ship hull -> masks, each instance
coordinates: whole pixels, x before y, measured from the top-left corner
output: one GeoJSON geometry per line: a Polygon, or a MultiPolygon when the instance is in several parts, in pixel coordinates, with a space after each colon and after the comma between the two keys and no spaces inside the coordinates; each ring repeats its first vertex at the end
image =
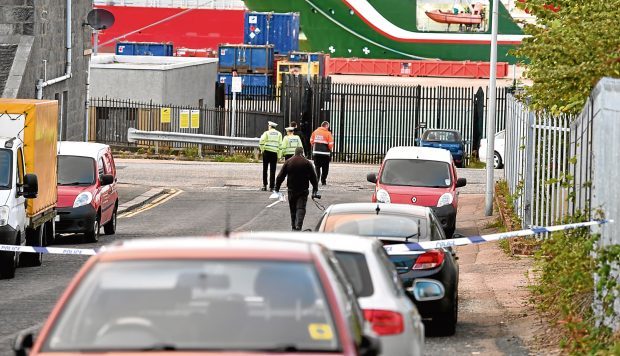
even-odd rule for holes
{"type": "MultiPolygon", "coordinates": [[[[367,0],[244,0],[247,7],[253,11],[300,12],[301,30],[307,39],[300,43],[301,48],[308,51],[322,51],[336,57],[378,58],[395,59],[428,59],[489,61],[491,36],[490,31],[490,20],[483,32],[448,32],[446,25],[446,31],[421,31],[419,21],[416,17],[419,9],[415,0],[387,0],[377,1],[370,5],[367,0]]],[[[523,34],[520,28],[512,19],[505,7],[500,3],[500,19],[510,19],[510,21],[500,21],[498,25],[500,33],[498,44],[498,60],[513,63],[517,60],[508,53],[523,40],[523,34]]]]}

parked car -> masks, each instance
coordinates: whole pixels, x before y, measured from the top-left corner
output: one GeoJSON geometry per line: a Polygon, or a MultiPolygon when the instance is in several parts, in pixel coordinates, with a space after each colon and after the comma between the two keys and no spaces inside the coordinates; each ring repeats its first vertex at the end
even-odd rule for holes
{"type": "Polygon", "coordinates": [[[453,130],[441,130],[433,129],[431,130],[426,130],[419,141],[419,146],[424,147],[431,147],[444,149],[449,151],[452,155],[456,167],[463,168],[465,149],[465,144],[461,136],[460,132],[453,130]]]}
{"type": "Polygon", "coordinates": [[[102,225],[106,235],[114,234],[116,230],[118,199],[116,168],[110,147],[107,145],[95,143],[62,141],[58,143],[58,214],[60,219],[56,224],[56,233],[83,233],[87,241],[94,242],[98,241],[100,228],[102,225]]]}
{"type": "MultiPolygon", "coordinates": [[[[383,355],[422,355],[424,343],[424,327],[419,312],[402,286],[397,272],[388,257],[380,241],[376,239],[334,234],[300,233],[295,234],[285,233],[269,233],[252,234],[251,238],[280,241],[292,241],[312,243],[318,243],[328,248],[333,252],[353,287],[366,320],[371,323],[374,332],[380,337],[383,355]]],[[[416,288],[428,288],[425,283],[417,283],[416,288]]]]}
{"type": "Polygon", "coordinates": [[[452,237],[455,230],[458,205],[458,194],[456,189],[466,185],[466,178],[457,178],[457,173],[451,154],[447,151],[442,149],[425,147],[394,147],[389,149],[383,161],[378,174],[373,173],[367,174],[367,180],[376,184],[375,191],[372,196],[372,202],[406,204],[410,204],[431,207],[438,218],[448,238],[452,237]]]}
{"type": "Polygon", "coordinates": [[[35,341],[32,334],[25,332],[17,337],[14,347],[17,353],[31,348],[30,355],[58,352],[63,354],[104,353],[111,355],[124,355],[134,352],[149,352],[160,354],[174,351],[201,354],[279,355],[297,353],[308,355],[376,355],[380,348],[378,339],[363,333],[365,323],[352,289],[333,254],[323,246],[316,244],[214,238],[136,240],[121,242],[105,248],[86,262],[59,299],[35,341]]]}
{"type": "MultiPolygon", "coordinates": [[[[495,137],[494,146],[494,168],[498,169],[503,168],[504,163],[505,141],[505,129],[496,133],[495,137]]],[[[486,162],[487,156],[486,154],[487,140],[486,138],[480,140],[480,147],[478,152],[480,161],[482,162],[486,162]]]]}
{"type": "MultiPolygon", "coordinates": [[[[424,251],[413,251],[405,253],[392,254],[388,251],[389,259],[394,263],[404,286],[416,298],[412,298],[418,309],[427,327],[431,333],[450,335],[454,334],[458,316],[458,291],[459,269],[455,252],[449,247],[424,251]],[[423,288],[415,283],[430,279],[440,284],[426,284],[423,288]]],[[[387,244],[396,244],[408,242],[433,241],[447,239],[437,218],[431,208],[400,204],[349,203],[333,205],[327,208],[317,227],[317,231],[324,232],[350,234],[376,238],[387,244]]]]}

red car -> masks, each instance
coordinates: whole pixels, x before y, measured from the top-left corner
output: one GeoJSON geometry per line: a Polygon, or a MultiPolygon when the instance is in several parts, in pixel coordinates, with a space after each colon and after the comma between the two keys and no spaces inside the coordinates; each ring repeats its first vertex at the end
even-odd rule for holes
{"type": "Polygon", "coordinates": [[[393,147],[387,153],[380,168],[378,176],[374,173],[367,174],[367,180],[376,184],[375,192],[372,196],[372,202],[407,204],[411,204],[430,207],[438,218],[448,238],[451,238],[455,230],[458,204],[458,194],[456,189],[466,185],[466,179],[457,177],[457,171],[450,151],[438,148],[420,147],[393,147]]]}
{"type": "Polygon", "coordinates": [[[58,215],[60,220],[56,224],[56,233],[83,233],[87,241],[94,242],[98,241],[100,228],[102,226],[106,235],[115,234],[117,216],[118,200],[116,168],[110,147],[103,144],[83,142],[72,142],[64,141],[58,143],[58,215]]]}
{"type": "Polygon", "coordinates": [[[376,338],[364,335],[363,317],[351,287],[333,254],[321,245],[300,242],[262,241],[250,239],[198,238],[180,239],[134,240],[107,247],[87,261],[60,298],[35,341],[32,334],[20,334],[14,346],[16,353],[31,349],[30,355],[101,353],[117,355],[151,352],[161,355],[175,353],[201,355],[223,354],[230,355],[377,355],[380,347],[376,338]]]}

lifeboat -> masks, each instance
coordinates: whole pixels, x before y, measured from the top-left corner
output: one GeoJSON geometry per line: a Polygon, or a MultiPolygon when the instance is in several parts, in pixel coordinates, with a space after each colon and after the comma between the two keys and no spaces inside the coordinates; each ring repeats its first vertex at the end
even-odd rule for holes
{"type": "Polygon", "coordinates": [[[472,25],[477,25],[482,23],[482,15],[478,14],[478,15],[463,13],[455,14],[451,12],[444,12],[440,10],[435,10],[431,11],[426,11],[425,14],[431,19],[436,22],[441,23],[449,24],[472,25]]]}

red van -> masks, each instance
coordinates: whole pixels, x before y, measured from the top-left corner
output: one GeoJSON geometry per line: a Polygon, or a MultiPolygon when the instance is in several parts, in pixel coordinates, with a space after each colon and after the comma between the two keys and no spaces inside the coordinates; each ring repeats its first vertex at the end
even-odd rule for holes
{"type": "Polygon", "coordinates": [[[424,147],[393,147],[387,153],[379,170],[379,174],[371,173],[367,175],[367,181],[377,184],[372,197],[372,202],[408,204],[424,206],[432,208],[440,222],[448,238],[452,237],[455,230],[458,201],[458,195],[456,188],[466,186],[466,179],[457,177],[457,171],[451,153],[444,149],[424,147]]]}
{"type": "Polygon", "coordinates": [[[56,224],[56,233],[83,233],[87,241],[92,242],[98,241],[100,227],[102,226],[106,235],[115,234],[116,227],[118,200],[116,169],[110,146],[96,143],[63,141],[58,143],[58,210],[59,220],[56,224]]]}

